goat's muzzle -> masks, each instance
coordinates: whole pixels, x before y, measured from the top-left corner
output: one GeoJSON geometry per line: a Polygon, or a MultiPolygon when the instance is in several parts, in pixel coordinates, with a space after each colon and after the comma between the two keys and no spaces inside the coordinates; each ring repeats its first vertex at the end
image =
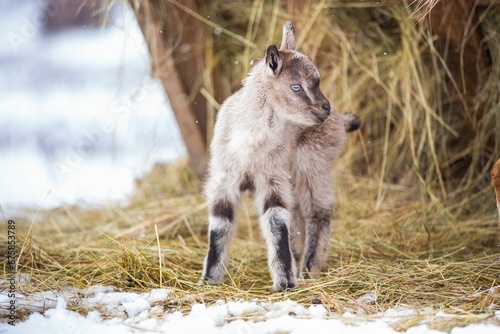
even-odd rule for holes
{"type": "Polygon", "coordinates": [[[319,122],[322,123],[326,121],[330,114],[330,107],[329,102],[328,104],[322,105],[322,109],[320,113],[320,111],[312,111],[312,113],[319,122]]]}

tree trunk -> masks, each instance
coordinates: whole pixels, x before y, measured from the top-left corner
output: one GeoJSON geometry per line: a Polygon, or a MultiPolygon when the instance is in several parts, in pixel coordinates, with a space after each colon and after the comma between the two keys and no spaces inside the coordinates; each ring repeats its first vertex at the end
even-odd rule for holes
{"type": "MultiPolygon", "coordinates": [[[[147,42],[153,63],[153,75],[160,79],[171,105],[188,152],[190,166],[199,178],[203,178],[206,172],[207,158],[206,139],[207,127],[207,102],[200,92],[204,69],[204,53],[205,41],[203,24],[183,10],[167,1],[146,0],[141,2],[139,7],[134,9],[139,24],[147,42]],[[161,13],[166,17],[160,17],[161,13]]],[[[195,12],[199,10],[195,0],[188,0],[182,5],[195,12]]],[[[131,1],[132,7],[135,2],[131,1]]]]}

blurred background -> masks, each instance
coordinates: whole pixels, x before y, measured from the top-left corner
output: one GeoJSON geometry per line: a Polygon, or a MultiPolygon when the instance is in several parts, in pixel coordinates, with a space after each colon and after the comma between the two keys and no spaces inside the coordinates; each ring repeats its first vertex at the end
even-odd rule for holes
{"type": "MultiPolygon", "coordinates": [[[[322,90],[339,110],[358,114],[362,121],[361,130],[350,136],[345,153],[335,166],[337,179],[355,179],[349,184],[357,188],[369,187],[368,201],[375,213],[385,206],[427,205],[452,210],[454,218],[473,212],[480,216],[494,208],[489,171],[500,154],[500,66],[500,2],[496,0],[427,1],[373,0],[289,1],[204,1],[32,0],[15,3],[2,0],[1,4],[0,83],[0,150],[2,158],[0,176],[2,206],[56,206],[60,204],[102,204],[127,198],[138,184],[148,201],[168,191],[154,186],[177,176],[165,170],[157,170],[155,178],[143,183],[135,180],[147,175],[155,163],[168,163],[186,154],[189,161],[176,170],[182,174],[189,169],[201,181],[205,175],[208,150],[217,111],[225,98],[240,87],[242,79],[269,44],[280,44],[282,23],[289,18],[295,22],[298,49],[315,61],[322,76],[322,90]]],[[[200,193],[200,182],[191,190],[200,193]]],[[[175,189],[187,188],[179,182],[175,189]]]]}
{"type": "Polygon", "coordinates": [[[135,179],[150,171],[154,163],[171,161],[186,153],[164,91],[158,81],[151,77],[151,62],[147,47],[134,15],[127,3],[117,2],[105,8],[99,3],[88,1],[56,1],[34,0],[18,1],[0,0],[0,203],[4,211],[18,207],[49,208],[61,205],[102,205],[123,201],[133,192],[135,179]]]}
{"type": "Polygon", "coordinates": [[[179,308],[193,303],[192,295],[203,300],[232,299],[244,290],[242,298],[267,298],[269,277],[265,261],[266,247],[259,237],[258,216],[245,196],[236,219],[241,223],[228,267],[232,282],[209,289],[197,285],[206,249],[207,207],[201,188],[216,114],[224,99],[241,86],[241,80],[270,44],[280,44],[283,23],[290,18],[294,23],[298,50],[312,58],[320,71],[322,92],[339,111],[355,113],[361,118],[361,130],[349,134],[345,151],[332,168],[338,206],[332,219],[331,270],[319,281],[305,282],[304,294],[293,297],[309,303],[313,297],[340,314],[359,305],[359,297],[375,291],[379,298],[363,311],[370,315],[396,305],[415,305],[464,314],[474,314],[497,309],[500,302],[497,289],[499,268],[498,217],[489,171],[500,156],[500,0],[181,0],[26,0],[20,1],[0,0],[0,201],[6,218],[18,220],[17,239],[25,240],[19,254],[19,269],[32,277],[22,291],[62,290],[69,284],[83,287],[93,284],[126,288],[156,288],[164,284],[179,292],[179,308]],[[9,211],[17,207],[28,207],[17,215],[9,211]],[[37,207],[50,208],[35,215],[37,207]]]}

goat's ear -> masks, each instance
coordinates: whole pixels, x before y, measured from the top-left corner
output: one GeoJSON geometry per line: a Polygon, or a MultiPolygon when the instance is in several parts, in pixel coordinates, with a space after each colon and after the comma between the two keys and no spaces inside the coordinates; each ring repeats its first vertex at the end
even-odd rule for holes
{"type": "Polygon", "coordinates": [[[296,50],[296,45],[294,31],[294,27],[292,21],[286,21],[284,25],[283,26],[283,33],[281,45],[280,49],[295,50],[296,50]]]}
{"type": "Polygon", "coordinates": [[[281,71],[282,67],[282,60],[278,50],[276,46],[272,45],[267,48],[266,57],[266,69],[268,74],[275,77],[278,76],[281,71]]]}

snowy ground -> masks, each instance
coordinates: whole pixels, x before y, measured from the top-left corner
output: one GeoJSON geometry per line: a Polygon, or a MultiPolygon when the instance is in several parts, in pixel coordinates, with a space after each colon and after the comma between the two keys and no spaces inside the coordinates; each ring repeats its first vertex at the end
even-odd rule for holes
{"type": "MultiPolygon", "coordinates": [[[[51,292],[40,293],[28,298],[20,297],[16,307],[39,311],[30,315],[26,321],[13,326],[6,324],[0,324],[0,333],[23,333],[52,334],[56,333],[81,334],[91,333],[95,334],[142,333],[277,333],[309,333],[313,330],[319,333],[365,334],[370,333],[398,333],[395,328],[417,317],[417,322],[405,333],[444,333],[430,328],[434,325],[454,321],[457,316],[429,309],[419,313],[409,309],[391,309],[382,314],[369,318],[349,313],[341,314],[331,314],[321,305],[302,305],[290,300],[272,303],[259,301],[219,301],[210,307],[200,303],[194,303],[187,315],[179,311],[169,311],[169,306],[174,300],[173,292],[167,289],[156,289],[146,293],[119,292],[109,287],[95,286],[85,291],[68,291],[58,294],[51,292]],[[73,308],[77,307],[84,315],[68,310],[68,304],[73,308]],[[38,313],[45,310],[44,314],[38,313]]],[[[490,323],[479,323],[451,329],[452,334],[499,333],[499,328],[490,323]]],[[[0,303],[3,313],[9,302],[6,296],[0,294],[0,303]]],[[[493,318],[500,321],[500,312],[497,311],[493,318]]],[[[363,296],[365,302],[370,302],[371,295],[363,296]]]]}
{"type": "Polygon", "coordinates": [[[132,192],[135,178],[147,172],[155,162],[171,161],[184,153],[184,148],[173,116],[164,93],[158,81],[150,77],[150,61],[144,40],[130,10],[117,8],[112,14],[111,22],[106,29],[94,28],[77,28],[49,34],[45,28],[43,0],[4,1],[0,3],[0,157],[0,203],[7,214],[17,207],[52,207],[64,204],[106,204],[113,201],[124,201],[132,192]]]}

